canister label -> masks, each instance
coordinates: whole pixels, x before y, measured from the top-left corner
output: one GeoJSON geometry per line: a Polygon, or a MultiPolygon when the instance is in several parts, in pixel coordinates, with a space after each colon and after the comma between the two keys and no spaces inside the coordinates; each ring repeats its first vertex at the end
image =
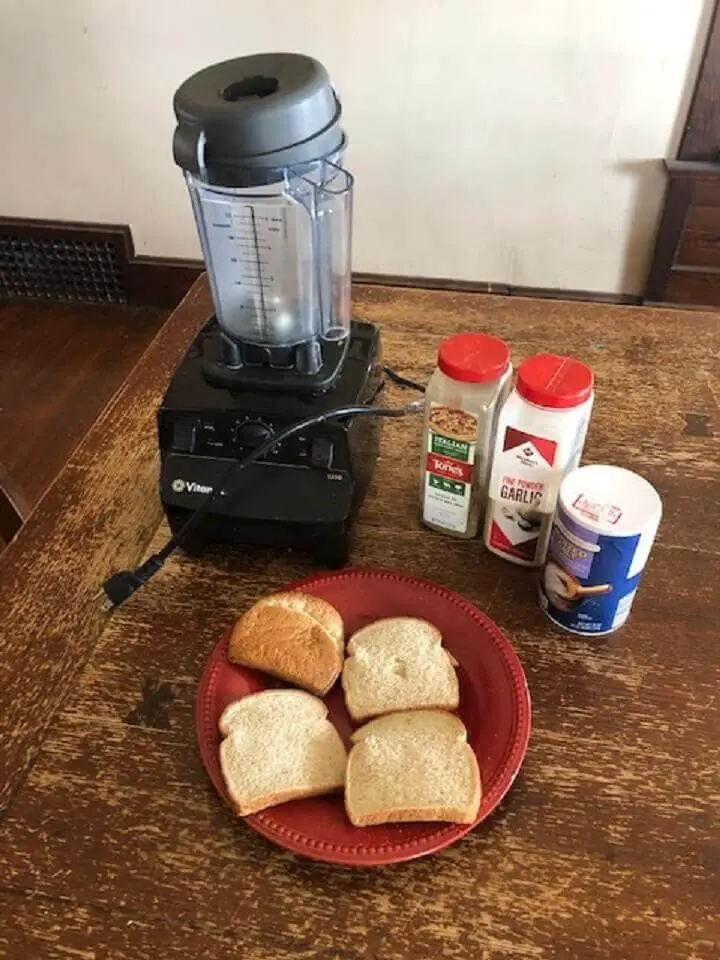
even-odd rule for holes
{"type": "Polygon", "coordinates": [[[640,581],[654,533],[623,536],[596,532],[577,518],[581,515],[610,527],[621,519],[622,510],[613,504],[595,503],[582,495],[573,505],[575,516],[571,517],[560,503],[553,524],[548,554],[540,582],[540,602],[550,618],[565,629],[582,634],[603,634],[618,629],[627,619],[640,581]]]}
{"type": "Polygon", "coordinates": [[[423,520],[454,532],[465,533],[469,519],[479,417],[462,409],[431,402],[428,421],[423,509],[423,520]]]}
{"type": "Polygon", "coordinates": [[[555,441],[524,432],[512,427],[506,427],[501,451],[497,455],[489,491],[490,509],[488,543],[496,550],[528,563],[541,562],[543,549],[546,544],[558,482],[557,471],[553,469],[557,448],[555,441]]]}

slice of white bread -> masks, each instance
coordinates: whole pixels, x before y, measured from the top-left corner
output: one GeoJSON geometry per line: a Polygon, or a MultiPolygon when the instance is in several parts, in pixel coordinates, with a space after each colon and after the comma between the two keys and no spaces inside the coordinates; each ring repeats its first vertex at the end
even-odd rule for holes
{"type": "Polygon", "coordinates": [[[341,670],[344,656],[344,631],[342,617],[327,601],[299,592],[276,593],[255,603],[237,622],[231,636],[228,655],[231,661],[271,674],[319,695],[324,695],[335,682],[341,670]]]}
{"type": "Polygon", "coordinates": [[[427,821],[445,821],[469,824],[476,820],[481,798],[481,782],[476,756],[467,741],[467,733],[463,723],[455,716],[442,710],[421,710],[396,713],[373,720],[355,731],[347,765],[345,804],[349,820],[358,827],[394,822],[427,821]]]}
{"type": "Polygon", "coordinates": [[[347,758],[346,750],[336,729],[327,718],[327,708],[321,700],[301,690],[266,690],[246,697],[229,705],[220,717],[219,728],[224,738],[220,745],[220,765],[229,796],[234,807],[242,817],[290,800],[327,793],[343,788],[347,758]]]}
{"type": "Polygon", "coordinates": [[[442,635],[433,625],[423,620],[409,617],[399,617],[378,620],[356,632],[348,644],[348,657],[344,663],[342,681],[348,713],[357,721],[397,711],[428,708],[455,709],[459,706],[459,685],[452,658],[442,645],[442,635]]]}

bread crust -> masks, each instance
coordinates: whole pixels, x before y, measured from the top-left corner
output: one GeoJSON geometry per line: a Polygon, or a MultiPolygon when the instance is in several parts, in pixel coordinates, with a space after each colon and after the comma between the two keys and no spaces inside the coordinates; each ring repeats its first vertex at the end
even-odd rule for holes
{"type": "Polygon", "coordinates": [[[243,804],[226,777],[225,781],[227,793],[233,809],[238,816],[245,817],[277,805],[299,799],[339,792],[343,787],[343,783],[320,786],[312,789],[306,788],[293,788],[266,795],[261,798],[255,798],[251,802],[243,804]]]}
{"type": "MultiPolygon", "coordinates": [[[[370,736],[392,736],[392,722],[406,718],[412,718],[415,714],[428,712],[414,708],[407,710],[400,710],[374,717],[351,733],[351,740],[353,744],[361,742],[370,736]]],[[[443,722],[447,727],[447,732],[443,735],[449,738],[453,738],[458,742],[467,743],[467,729],[458,716],[442,708],[436,708],[432,711],[441,716],[443,722]]]]}
{"type": "Polygon", "coordinates": [[[219,731],[223,737],[229,736],[237,721],[242,722],[248,703],[262,694],[263,701],[267,702],[277,698],[286,700],[291,695],[305,704],[307,709],[313,713],[318,723],[327,718],[328,714],[328,709],[325,703],[309,692],[299,689],[291,691],[283,688],[265,690],[249,694],[242,698],[234,701],[227,706],[221,715],[218,722],[219,731]]]}
{"type": "Polygon", "coordinates": [[[417,624],[422,630],[431,634],[438,644],[442,645],[442,634],[434,625],[429,622],[416,617],[402,616],[396,617],[385,617],[374,620],[354,633],[350,639],[347,646],[349,655],[353,655],[356,651],[357,644],[363,640],[367,634],[372,634],[377,633],[378,629],[388,624],[417,624]]]}
{"type": "Polygon", "coordinates": [[[382,825],[388,823],[419,822],[448,822],[462,824],[471,824],[475,822],[476,816],[475,808],[469,805],[465,808],[445,807],[423,807],[381,811],[363,816],[351,813],[346,801],[346,812],[353,826],[362,827],[382,825]]]}

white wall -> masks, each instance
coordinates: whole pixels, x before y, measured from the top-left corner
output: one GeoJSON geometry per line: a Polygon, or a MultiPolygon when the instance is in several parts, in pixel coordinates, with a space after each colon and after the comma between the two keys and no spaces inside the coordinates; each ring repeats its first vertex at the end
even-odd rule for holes
{"type": "Polygon", "coordinates": [[[347,160],[357,179],[354,262],[356,270],[637,293],[642,287],[665,183],[657,160],[670,152],[706,0],[92,0],[0,0],[0,141],[1,145],[0,215],[130,223],[139,253],[186,257],[199,256],[184,186],[171,154],[173,91],[188,74],[219,59],[278,48],[309,53],[324,61],[341,93],[351,145],[347,160]]]}

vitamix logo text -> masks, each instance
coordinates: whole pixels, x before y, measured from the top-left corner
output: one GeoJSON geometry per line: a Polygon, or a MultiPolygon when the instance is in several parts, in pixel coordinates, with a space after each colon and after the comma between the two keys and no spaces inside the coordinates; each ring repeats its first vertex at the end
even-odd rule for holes
{"type": "Polygon", "coordinates": [[[204,494],[209,494],[213,492],[213,487],[190,481],[186,481],[181,478],[177,478],[172,481],[171,488],[175,493],[204,494]]]}

